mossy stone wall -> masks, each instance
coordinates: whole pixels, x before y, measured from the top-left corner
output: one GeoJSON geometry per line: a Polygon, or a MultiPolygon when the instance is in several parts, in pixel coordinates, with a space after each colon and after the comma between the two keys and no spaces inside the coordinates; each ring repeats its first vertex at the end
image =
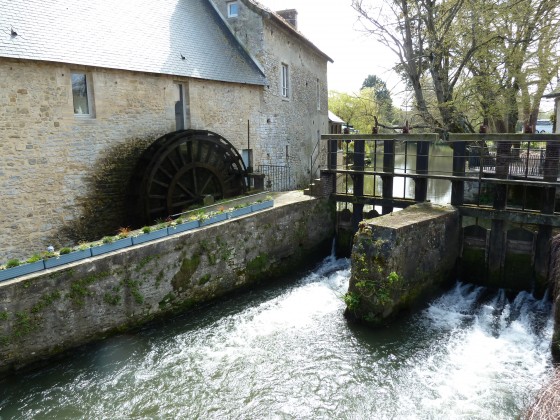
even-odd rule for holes
{"type": "Polygon", "coordinates": [[[295,198],[290,202],[259,213],[202,228],[110,254],[104,255],[0,284],[0,372],[22,366],[65,350],[144,323],[154,318],[182,311],[199,303],[211,301],[232,292],[293,272],[311,260],[327,254],[334,234],[334,212],[327,199],[314,199],[299,193],[291,193],[295,198]]]}
{"type": "Polygon", "coordinates": [[[455,268],[460,246],[460,218],[457,210],[449,206],[441,206],[425,203],[412,206],[404,210],[361,222],[355,238],[352,253],[352,269],[349,290],[345,297],[347,317],[375,325],[383,324],[403,310],[414,306],[423,301],[429,293],[443,283],[454,279],[455,268]]]}

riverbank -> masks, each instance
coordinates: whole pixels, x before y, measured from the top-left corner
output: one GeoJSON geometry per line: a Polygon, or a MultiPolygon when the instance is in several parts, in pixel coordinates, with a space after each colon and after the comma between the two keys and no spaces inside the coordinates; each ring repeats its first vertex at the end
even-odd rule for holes
{"type": "Polygon", "coordinates": [[[102,255],[71,264],[5,282],[0,285],[0,371],[4,372],[21,367],[71,348],[121,332],[157,318],[176,313],[200,303],[209,301],[255,284],[285,275],[308,261],[311,256],[327,254],[334,232],[334,212],[328,199],[318,199],[304,196],[302,192],[289,192],[276,195],[274,207],[255,214],[219,223],[152,242],[102,255]]]}

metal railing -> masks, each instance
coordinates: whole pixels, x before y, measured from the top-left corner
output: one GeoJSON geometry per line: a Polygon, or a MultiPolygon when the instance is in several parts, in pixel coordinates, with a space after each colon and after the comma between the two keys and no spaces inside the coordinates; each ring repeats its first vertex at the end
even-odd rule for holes
{"type": "Polygon", "coordinates": [[[265,189],[276,192],[287,191],[292,190],[290,167],[286,165],[287,166],[277,165],[257,165],[257,171],[265,175],[264,183],[265,189]]]}

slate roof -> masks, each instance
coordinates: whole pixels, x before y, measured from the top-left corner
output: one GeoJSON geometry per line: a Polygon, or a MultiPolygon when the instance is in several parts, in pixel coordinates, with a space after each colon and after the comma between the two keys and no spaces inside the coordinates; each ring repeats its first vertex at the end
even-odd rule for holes
{"type": "Polygon", "coordinates": [[[56,62],[190,77],[231,82],[262,85],[266,84],[266,77],[256,64],[229,31],[220,16],[207,0],[4,0],[0,0],[0,57],[6,57],[56,62]]]}

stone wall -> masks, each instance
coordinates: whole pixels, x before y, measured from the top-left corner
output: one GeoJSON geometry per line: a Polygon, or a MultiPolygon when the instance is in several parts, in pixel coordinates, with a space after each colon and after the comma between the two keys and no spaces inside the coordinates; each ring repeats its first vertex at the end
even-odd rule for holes
{"type": "Polygon", "coordinates": [[[81,262],[0,284],[0,370],[21,366],[73,347],[146,322],[152,319],[184,310],[198,303],[210,301],[231,292],[290,273],[327,253],[334,234],[334,211],[327,199],[311,199],[293,191],[284,205],[277,199],[275,207],[253,215],[210,226],[118,252],[85,260],[81,262]]]}
{"type": "Polygon", "coordinates": [[[551,350],[555,363],[560,363],[560,235],[557,235],[552,239],[550,261],[551,261],[549,275],[551,285],[553,306],[554,329],[552,339],[551,350]]]}
{"type": "Polygon", "coordinates": [[[372,219],[362,221],[355,237],[352,252],[352,270],[348,293],[344,296],[347,307],[346,314],[349,318],[377,325],[381,324],[394,317],[401,311],[416,306],[441,284],[455,280],[454,271],[460,248],[460,218],[457,210],[449,206],[441,206],[425,203],[415,205],[394,213],[372,219]]]}
{"type": "Polygon", "coordinates": [[[310,45],[309,41],[304,40],[284,23],[279,22],[267,12],[263,12],[249,0],[239,1],[239,13],[237,17],[227,18],[227,0],[213,0],[216,6],[235,35],[262,67],[268,81],[262,100],[260,124],[257,125],[257,137],[263,138],[261,163],[269,165],[289,165],[292,173],[292,187],[305,187],[309,182],[309,158],[321,134],[328,133],[328,105],[327,58],[310,45]],[[281,63],[288,64],[290,93],[288,99],[281,96],[281,63]]]}
{"type": "Polygon", "coordinates": [[[161,135],[175,130],[175,103],[178,99],[177,83],[183,83],[190,93],[190,108],[191,128],[215,131],[229,140],[239,149],[247,147],[247,120],[252,122],[252,145],[257,150],[261,141],[257,136],[256,126],[261,119],[259,112],[263,87],[251,86],[114,70],[47,63],[2,59],[0,64],[0,185],[2,208],[0,219],[0,264],[11,258],[25,258],[34,253],[42,251],[51,244],[57,247],[76,244],[79,240],[92,240],[114,232],[126,223],[126,196],[128,180],[139,156],[148,145],[161,135]],[[94,117],[74,116],[70,75],[72,71],[85,71],[90,77],[93,93],[94,117]]]}

